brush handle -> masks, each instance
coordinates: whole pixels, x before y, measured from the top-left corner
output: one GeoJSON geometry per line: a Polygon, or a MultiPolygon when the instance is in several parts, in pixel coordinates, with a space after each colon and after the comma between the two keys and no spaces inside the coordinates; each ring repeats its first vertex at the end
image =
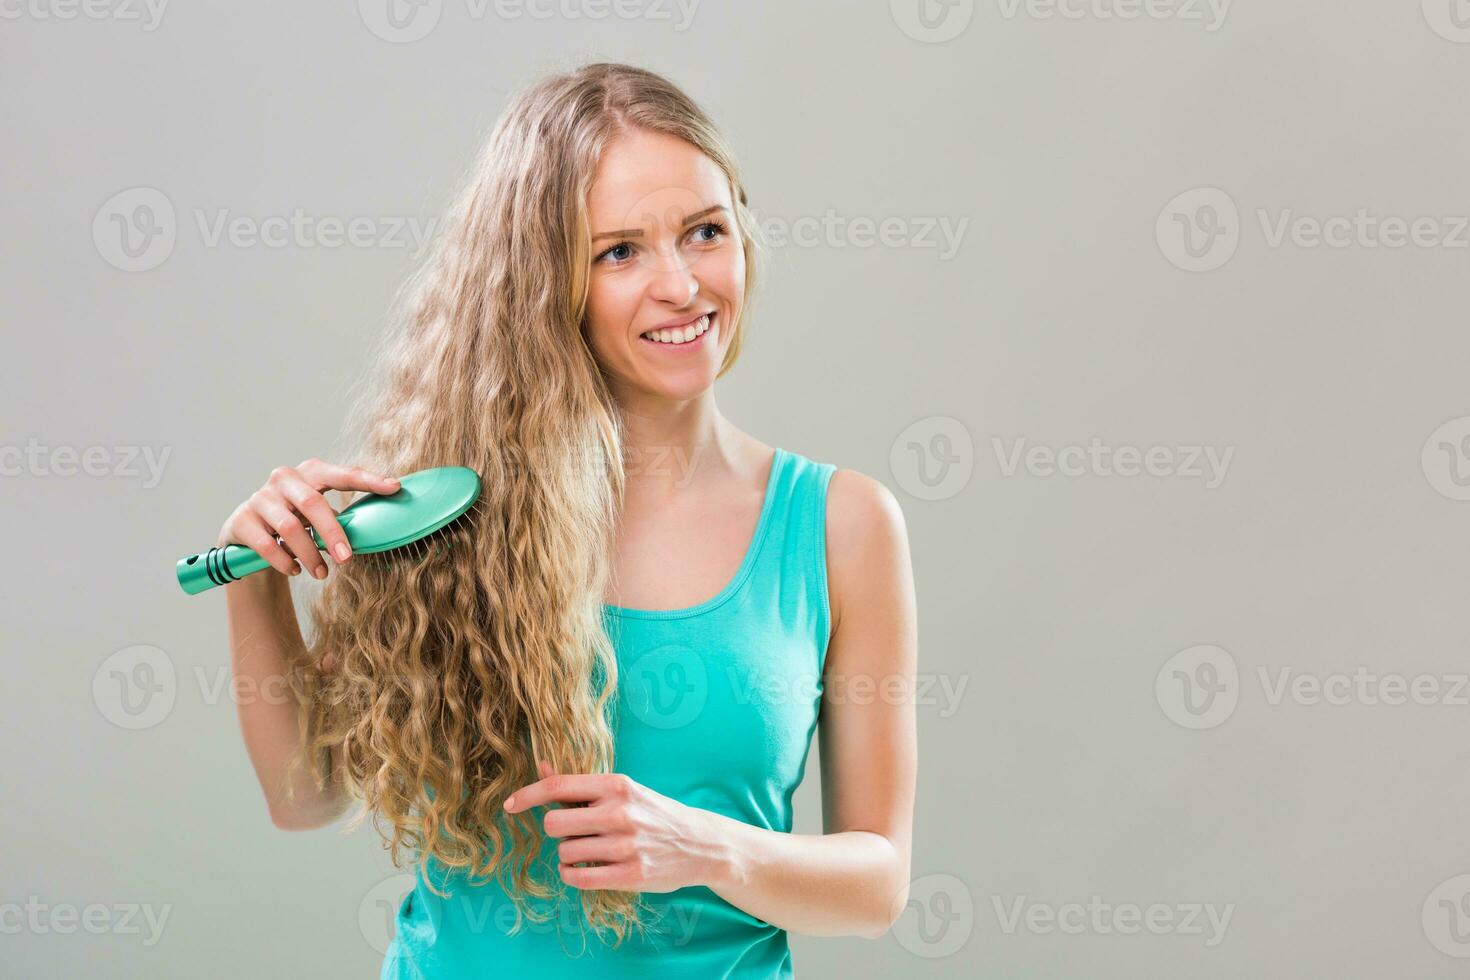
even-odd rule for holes
{"type": "MultiPolygon", "coordinates": [[[[185,593],[193,595],[272,567],[267,560],[251,548],[232,543],[180,559],[176,566],[176,575],[179,583],[185,593]]],[[[325,545],[314,529],[308,530],[319,549],[325,550],[325,545]]]]}

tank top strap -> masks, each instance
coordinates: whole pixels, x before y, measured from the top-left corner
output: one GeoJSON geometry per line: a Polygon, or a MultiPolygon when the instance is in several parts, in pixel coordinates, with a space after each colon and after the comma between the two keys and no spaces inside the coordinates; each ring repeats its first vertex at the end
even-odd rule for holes
{"type": "Polygon", "coordinates": [[[774,459],[766,526],[749,587],[763,601],[775,603],[785,634],[809,637],[815,651],[819,677],[830,635],[830,610],[826,558],[826,501],[828,485],[837,467],[779,448],[774,459]]]}

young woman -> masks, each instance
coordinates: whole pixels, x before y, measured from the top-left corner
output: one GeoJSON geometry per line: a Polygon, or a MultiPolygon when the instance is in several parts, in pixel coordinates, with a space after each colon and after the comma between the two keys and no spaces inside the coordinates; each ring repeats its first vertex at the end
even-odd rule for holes
{"type": "Polygon", "coordinates": [[[383,977],[538,976],[791,977],[787,934],[881,936],[906,904],[916,761],[912,692],[917,626],[905,524],[895,499],[877,480],[759,442],[719,413],[712,385],[737,359],[757,254],[746,194],[730,151],[702,110],[663,77],[621,64],[593,64],[534,84],[500,118],[380,360],[380,381],[355,414],[357,467],[315,460],[279,469],[224,523],[218,540],[255,547],[281,574],[248,577],[226,586],[234,672],[262,683],[286,675],[295,697],[240,704],[242,731],[276,827],[301,830],[330,824],[354,801],[416,858],[416,884],[398,910],[383,977]],[[437,465],[468,465],[483,476],[478,506],[447,535],[415,551],[353,558],[324,491],[394,493],[396,476],[437,465]],[[791,801],[818,732],[825,834],[793,835],[791,801]],[[305,528],[321,532],[336,567],[314,601],[309,645],[298,628],[287,575],[329,575],[305,528]]]}

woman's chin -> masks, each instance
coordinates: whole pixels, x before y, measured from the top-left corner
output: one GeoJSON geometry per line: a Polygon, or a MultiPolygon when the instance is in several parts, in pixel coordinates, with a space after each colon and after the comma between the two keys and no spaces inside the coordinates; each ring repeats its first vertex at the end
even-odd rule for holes
{"type": "Polygon", "coordinates": [[[688,401],[700,397],[714,385],[714,371],[696,373],[690,371],[677,378],[661,378],[653,379],[650,394],[673,401],[688,401]]]}

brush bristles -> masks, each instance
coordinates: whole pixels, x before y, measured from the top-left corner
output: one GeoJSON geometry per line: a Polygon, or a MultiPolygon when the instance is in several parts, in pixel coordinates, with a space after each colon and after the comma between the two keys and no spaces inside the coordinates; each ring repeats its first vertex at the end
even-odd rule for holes
{"type": "Polygon", "coordinates": [[[444,541],[469,522],[471,516],[477,512],[482,498],[477,498],[465,512],[447,524],[425,536],[393,549],[362,556],[372,558],[376,561],[385,562],[406,556],[418,560],[422,560],[440,551],[444,541]]]}

